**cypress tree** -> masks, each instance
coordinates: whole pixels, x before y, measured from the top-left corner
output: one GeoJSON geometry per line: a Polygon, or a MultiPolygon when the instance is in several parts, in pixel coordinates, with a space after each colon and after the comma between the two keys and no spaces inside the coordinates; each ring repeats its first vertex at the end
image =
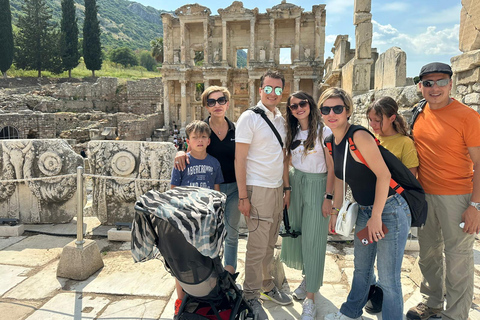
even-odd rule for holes
{"type": "Polygon", "coordinates": [[[85,18],[83,30],[83,52],[85,64],[87,69],[92,71],[92,76],[95,77],[95,70],[100,70],[102,63],[102,57],[100,37],[100,31],[99,22],[97,16],[97,9],[96,0],[85,0],[85,18]]]}
{"type": "Polygon", "coordinates": [[[51,21],[51,11],[48,7],[45,0],[25,0],[25,4],[22,7],[23,14],[18,19],[19,34],[17,40],[17,50],[14,56],[16,64],[19,68],[34,70],[38,70],[38,77],[41,77],[41,70],[51,70],[55,72],[59,72],[58,64],[59,62],[57,58],[59,54],[55,51],[58,49],[58,35],[55,31],[55,25],[51,21]]]}
{"type": "Polygon", "coordinates": [[[11,66],[13,60],[14,48],[13,36],[11,20],[11,13],[9,0],[0,0],[0,70],[6,79],[6,72],[11,66]]]}
{"type": "Polygon", "coordinates": [[[78,28],[74,2],[73,0],[62,0],[61,5],[62,9],[61,30],[61,38],[60,47],[62,55],[62,62],[63,70],[68,70],[69,79],[71,76],[71,70],[78,65],[80,56],[78,48],[78,28]]]}

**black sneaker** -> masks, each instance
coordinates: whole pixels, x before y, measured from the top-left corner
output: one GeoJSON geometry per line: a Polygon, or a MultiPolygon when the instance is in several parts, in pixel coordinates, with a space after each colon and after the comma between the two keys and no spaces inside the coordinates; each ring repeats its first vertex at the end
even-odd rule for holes
{"type": "Polygon", "coordinates": [[[254,319],[259,320],[267,320],[269,319],[262,305],[259,300],[254,298],[247,301],[247,303],[251,308],[255,317],[254,318],[254,319]]]}
{"type": "Polygon", "coordinates": [[[368,297],[368,300],[365,306],[365,311],[371,314],[373,314],[380,313],[382,310],[383,298],[383,292],[381,288],[375,285],[371,285],[368,297]]]}

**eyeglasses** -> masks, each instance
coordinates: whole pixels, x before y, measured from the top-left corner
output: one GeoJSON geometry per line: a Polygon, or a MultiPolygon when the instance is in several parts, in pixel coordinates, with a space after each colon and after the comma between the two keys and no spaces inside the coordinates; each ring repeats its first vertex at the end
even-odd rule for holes
{"type": "Polygon", "coordinates": [[[219,106],[220,105],[224,105],[226,104],[228,100],[227,101],[226,97],[221,97],[216,100],[214,99],[207,99],[207,106],[210,107],[214,107],[218,101],[219,106]]]}
{"type": "Polygon", "coordinates": [[[290,149],[293,150],[297,148],[298,147],[303,144],[304,140],[296,140],[292,142],[291,147],[290,149]]]}
{"type": "Polygon", "coordinates": [[[345,106],[341,105],[335,105],[337,106],[329,107],[324,106],[320,107],[320,110],[323,115],[329,115],[332,109],[335,114],[340,114],[342,113],[345,106]]]}
{"type": "Polygon", "coordinates": [[[297,104],[293,104],[289,105],[289,108],[293,111],[298,109],[298,107],[303,108],[305,108],[308,103],[308,101],[307,100],[303,100],[301,101],[297,104]]]}
{"type": "Polygon", "coordinates": [[[277,96],[278,96],[282,95],[283,91],[284,90],[280,87],[277,87],[273,88],[272,86],[266,85],[262,90],[267,94],[273,93],[271,92],[274,91],[277,96]]]}
{"type": "Polygon", "coordinates": [[[438,87],[442,87],[447,86],[450,82],[451,79],[447,78],[449,79],[441,79],[436,81],[432,80],[425,80],[421,81],[422,85],[425,87],[433,87],[435,83],[436,83],[438,87]]]}

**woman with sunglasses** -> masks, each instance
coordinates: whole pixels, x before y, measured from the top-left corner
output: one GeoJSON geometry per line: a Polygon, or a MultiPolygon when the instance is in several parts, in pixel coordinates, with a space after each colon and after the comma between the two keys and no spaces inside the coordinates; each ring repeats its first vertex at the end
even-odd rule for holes
{"type": "Polygon", "coordinates": [[[323,283],[323,277],[328,229],[329,217],[332,206],[332,198],[334,178],[333,167],[333,161],[324,145],[324,138],[331,134],[331,130],[324,126],[316,104],[311,96],[304,92],[300,91],[292,94],[287,100],[286,119],[287,135],[286,140],[287,160],[292,166],[289,173],[289,184],[292,188],[291,195],[287,192],[285,196],[285,202],[289,208],[289,219],[293,230],[301,230],[302,235],[297,238],[283,238],[282,243],[281,259],[288,266],[302,271],[305,277],[299,287],[294,291],[293,296],[300,300],[304,300],[301,320],[315,320],[316,308],[314,301],[314,295],[323,283]]]}
{"type": "MultiPolygon", "coordinates": [[[[342,304],[339,312],[326,315],[325,320],[341,320],[362,319],[362,310],[367,301],[370,286],[373,280],[374,263],[377,253],[378,285],[383,289],[383,299],[382,318],[390,320],[403,320],[403,299],[400,276],[403,255],[411,220],[409,207],[403,197],[397,194],[389,187],[391,176],[373,136],[363,127],[350,124],[348,120],[353,112],[353,103],[351,98],[342,88],[329,88],[321,96],[319,100],[320,109],[324,122],[333,131],[332,143],[335,178],[334,208],[340,208],[344,197],[339,190],[343,190],[343,177],[351,189],[353,196],[359,205],[358,215],[355,228],[356,232],[368,227],[368,242],[364,244],[358,237],[354,236],[354,274],[350,292],[346,302],[342,304]],[[354,144],[367,163],[368,167],[364,165],[354,152],[349,147],[349,138],[353,139],[354,144]],[[343,172],[345,154],[346,158],[346,173],[343,172]],[[382,223],[387,227],[388,232],[382,231],[382,223]]],[[[337,219],[337,215],[332,215],[330,222],[330,231],[334,233],[334,227],[337,219]]]]}

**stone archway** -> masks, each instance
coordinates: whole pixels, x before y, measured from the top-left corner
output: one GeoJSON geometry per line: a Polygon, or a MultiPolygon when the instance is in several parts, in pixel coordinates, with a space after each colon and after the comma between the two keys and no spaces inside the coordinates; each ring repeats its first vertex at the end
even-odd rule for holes
{"type": "Polygon", "coordinates": [[[8,126],[4,126],[0,131],[0,139],[19,139],[19,134],[18,129],[14,128],[16,127],[8,126]]]}

